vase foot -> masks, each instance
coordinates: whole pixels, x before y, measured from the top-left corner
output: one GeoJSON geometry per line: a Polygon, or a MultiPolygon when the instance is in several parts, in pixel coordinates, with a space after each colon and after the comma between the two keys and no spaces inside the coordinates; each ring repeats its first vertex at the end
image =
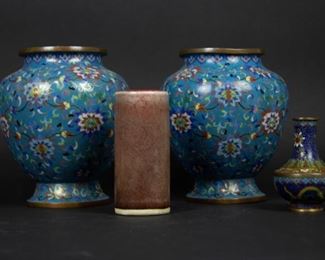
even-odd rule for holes
{"type": "Polygon", "coordinates": [[[320,212],[324,210],[324,207],[322,205],[318,204],[304,204],[294,203],[290,203],[289,205],[289,209],[294,212],[303,213],[315,213],[320,212]]]}
{"type": "Polygon", "coordinates": [[[35,191],[32,197],[27,200],[28,206],[34,207],[55,208],[68,208],[87,207],[99,205],[109,203],[110,201],[109,197],[103,192],[98,181],[92,181],[90,182],[68,183],[37,183],[35,191]]]}
{"type": "Polygon", "coordinates": [[[195,186],[193,191],[187,194],[187,199],[194,202],[206,203],[217,204],[232,204],[249,203],[253,203],[262,201],[266,200],[266,195],[262,192],[261,192],[257,186],[254,178],[248,178],[244,179],[236,179],[211,181],[201,180],[196,181],[195,186]]]}

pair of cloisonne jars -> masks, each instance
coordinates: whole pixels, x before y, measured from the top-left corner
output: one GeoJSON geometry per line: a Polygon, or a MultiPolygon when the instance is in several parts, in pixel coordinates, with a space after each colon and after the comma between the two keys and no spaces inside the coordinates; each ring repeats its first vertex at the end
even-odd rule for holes
{"type": "MultiPolygon", "coordinates": [[[[102,62],[102,56],[106,54],[106,50],[94,47],[62,46],[25,48],[19,52],[24,58],[23,67],[2,80],[0,92],[0,118],[1,130],[13,155],[25,171],[37,181],[35,193],[28,201],[29,205],[44,207],[78,207],[104,203],[108,201],[108,196],[102,191],[97,178],[109,170],[113,161],[114,111],[115,92],[127,90],[127,84],[121,76],[105,68],[102,62]]],[[[262,63],[261,58],[263,51],[258,49],[204,48],[183,49],[180,54],[184,61],[184,65],[166,80],[163,87],[170,95],[170,124],[172,136],[172,151],[184,168],[195,180],[194,189],[186,196],[191,200],[216,203],[231,203],[254,202],[265,199],[265,194],[260,191],[255,182],[255,177],[272,156],[276,148],[287,109],[288,94],[286,84],[280,76],[266,68],[262,63]]],[[[276,188],[290,200],[296,196],[296,190],[291,190],[292,185],[285,186],[289,179],[282,176],[276,177],[276,188]]]]}

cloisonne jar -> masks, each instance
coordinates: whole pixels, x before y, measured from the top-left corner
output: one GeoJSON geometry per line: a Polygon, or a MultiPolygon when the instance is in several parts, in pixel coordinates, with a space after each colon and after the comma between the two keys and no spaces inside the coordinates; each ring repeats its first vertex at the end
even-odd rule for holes
{"type": "Polygon", "coordinates": [[[124,90],[127,86],[124,80],[117,74],[106,69],[102,62],[102,56],[106,54],[106,50],[94,47],[64,46],[34,47],[21,50],[20,55],[24,57],[24,64],[22,68],[5,78],[0,84],[0,122],[1,130],[13,155],[27,174],[34,178],[37,182],[34,194],[28,201],[29,205],[40,207],[75,207],[92,205],[107,202],[108,196],[104,194],[98,182],[98,177],[109,169],[113,160],[113,137],[114,133],[113,110],[114,96],[115,92],[124,90]]]}
{"type": "Polygon", "coordinates": [[[276,189],[280,196],[289,201],[289,209],[298,212],[316,212],[324,210],[323,204],[325,197],[325,163],[320,159],[317,148],[316,141],[316,129],[317,119],[310,117],[302,117],[294,119],[294,146],[292,156],[287,163],[275,172],[274,183],[276,189]]]}
{"type": "Polygon", "coordinates": [[[288,97],[287,87],[284,81],[280,76],[266,68],[261,62],[262,49],[257,49],[201,48],[195,49],[185,49],[180,52],[180,56],[185,60],[182,68],[167,79],[163,88],[170,93],[170,122],[172,134],[172,150],[187,172],[194,176],[195,182],[194,189],[186,196],[191,200],[215,203],[239,203],[259,201],[265,199],[265,194],[260,191],[255,182],[254,178],[271,158],[277,146],[282,126],[286,113],[288,97]]]}

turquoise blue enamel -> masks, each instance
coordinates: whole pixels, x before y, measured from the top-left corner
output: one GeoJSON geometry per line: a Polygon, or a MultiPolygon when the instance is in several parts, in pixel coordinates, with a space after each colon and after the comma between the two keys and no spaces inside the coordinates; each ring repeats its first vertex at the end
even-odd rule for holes
{"type": "Polygon", "coordinates": [[[0,122],[1,130],[13,155],[27,174],[34,178],[38,182],[34,195],[27,201],[33,206],[79,206],[99,203],[107,200],[108,196],[104,194],[97,180],[102,173],[107,173],[113,162],[113,153],[114,117],[113,113],[114,95],[116,91],[126,90],[127,86],[124,80],[117,74],[105,68],[102,62],[103,52],[96,48],[70,47],[55,47],[47,49],[41,48],[23,54],[24,58],[24,63],[22,68],[2,80],[0,94],[0,122]]]}
{"type": "Polygon", "coordinates": [[[287,163],[275,172],[274,183],[276,189],[280,196],[289,202],[289,209],[300,212],[315,212],[323,210],[323,203],[325,199],[325,163],[320,159],[316,143],[316,135],[317,119],[308,117],[310,118],[299,118],[294,120],[294,142],[292,156],[287,163]]]}
{"type": "Polygon", "coordinates": [[[195,181],[194,189],[186,195],[190,199],[215,203],[230,203],[251,202],[261,200],[266,196],[258,188],[254,179],[275,152],[280,135],[283,121],[286,114],[288,98],[287,86],[281,77],[264,66],[261,60],[261,50],[257,49],[256,53],[251,49],[195,49],[182,51],[181,55],[185,61],[181,69],[169,77],[164,84],[164,89],[170,93],[170,122],[172,134],[172,148],[173,152],[188,173],[194,177],[195,181]]]}

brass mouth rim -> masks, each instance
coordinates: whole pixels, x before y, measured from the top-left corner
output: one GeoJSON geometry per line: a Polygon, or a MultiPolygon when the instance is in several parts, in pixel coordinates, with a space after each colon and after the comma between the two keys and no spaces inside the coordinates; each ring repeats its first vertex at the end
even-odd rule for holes
{"type": "Polygon", "coordinates": [[[40,46],[38,47],[30,47],[24,48],[19,50],[19,56],[23,56],[22,57],[26,56],[30,54],[43,53],[92,53],[101,54],[99,55],[103,56],[107,54],[107,50],[108,49],[104,48],[89,46],[40,46]]]}
{"type": "Polygon", "coordinates": [[[291,178],[325,178],[325,172],[321,172],[307,173],[303,173],[299,172],[295,173],[282,173],[275,171],[274,175],[273,175],[274,177],[291,178]]]}
{"type": "Polygon", "coordinates": [[[296,117],[291,120],[295,121],[317,121],[320,119],[316,117],[305,116],[307,117],[296,117]]]}
{"type": "Polygon", "coordinates": [[[187,48],[181,49],[179,53],[180,57],[193,54],[222,54],[241,55],[263,55],[265,51],[261,48],[227,48],[209,47],[205,47],[203,48],[187,48]]]}

